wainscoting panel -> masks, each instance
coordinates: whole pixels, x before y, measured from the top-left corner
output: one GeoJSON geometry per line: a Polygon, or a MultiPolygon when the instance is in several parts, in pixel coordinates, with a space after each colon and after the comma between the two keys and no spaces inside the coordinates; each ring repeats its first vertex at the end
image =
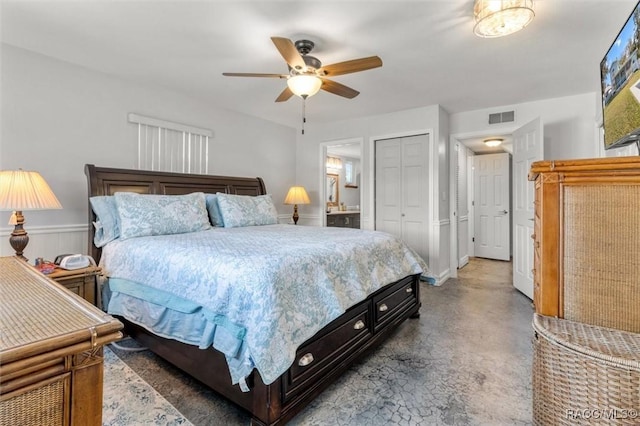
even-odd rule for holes
{"type": "MultiPolygon", "coordinates": [[[[88,232],[87,225],[82,225],[69,225],[38,227],[30,227],[26,228],[29,238],[29,242],[24,254],[28,259],[31,264],[38,257],[53,261],[56,256],[60,254],[74,253],[88,254],[88,232]]],[[[9,238],[13,228],[0,228],[0,256],[11,256],[15,253],[9,242],[9,238]]]]}

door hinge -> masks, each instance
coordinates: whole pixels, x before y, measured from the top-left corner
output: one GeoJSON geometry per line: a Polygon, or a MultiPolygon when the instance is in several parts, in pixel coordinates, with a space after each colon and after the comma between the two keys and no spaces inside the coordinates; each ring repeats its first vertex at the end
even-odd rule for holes
{"type": "Polygon", "coordinates": [[[472,237],[472,242],[475,242],[475,237],[472,237]]]}
{"type": "Polygon", "coordinates": [[[472,199],[471,204],[473,207],[475,204],[475,203],[472,199]]]}

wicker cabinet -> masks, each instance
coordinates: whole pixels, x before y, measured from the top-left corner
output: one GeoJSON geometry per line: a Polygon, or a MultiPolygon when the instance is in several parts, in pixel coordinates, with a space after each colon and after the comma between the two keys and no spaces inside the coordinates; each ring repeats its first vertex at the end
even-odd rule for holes
{"type": "Polygon", "coordinates": [[[534,282],[534,344],[532,369],[533,421],[535,425],[559,425],[592,424],[637,424],[640,405],[640,253],[640,156],[584,160],[535,162],[531,167],[530,179],[535,181],[534,282]],[[594,414],[602,417],[585,417],[594,414]]]}
{"type": "Polygon", "coordinates": [[[637,234],[640,227],[640,156],[596,159],[536,162],[532,164],[529,178],[535,182],[534,271],[534,302],[537,313],[602,326],[636,332],[640,332],[640,315],[627,315],[638,308],[633,305],[639,298],[638,272],[640,268],[640,239],[637,234]]]}
{"type": "Polygon", "coordinates": [[[103,346],[122,337],[121,331],[122,324],[45,276],[25,262],[15,257],[0,257],[0,425],[102,425],[103,346]]]}

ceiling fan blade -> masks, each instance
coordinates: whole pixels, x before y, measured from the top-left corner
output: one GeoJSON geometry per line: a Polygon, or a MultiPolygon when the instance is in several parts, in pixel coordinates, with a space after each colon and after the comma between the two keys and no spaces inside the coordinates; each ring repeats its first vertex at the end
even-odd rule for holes
{"type": "Polygon", "coordinates": [[[303,70],[306,66],[305,62],[293,43],[290,39],[279,37],[271,37],[272,41],[282,56],[290,67],[297,70],[303,70]]]}
{"type": "Polygon", "coordinates": [[[276,100],[275,102],[282,102],[286,101],[294,95],[294,93],[290,90],[288,86],[280,93],[280,94],[276,100]]]}
{"type": "Polygon", "coordinates": [[[286,78],[289,76],[287,75],[278,74],[256,73],[228,73],[227,72],[223,73],[224,76],[241,77],[258,77],[279,78],[286,78]]]}
{"type": "Polygon", "coordinates": [[[321,75],[334,76],[357,72],[379,67],[382,67],[382,60],[377,56],[370,56],[372,57],[361,58],[328,65],[320,68],[319,72],[321,75]]]}
{"type": "Polygon", "coordinates": [[[321,89],[337,95],[351,99],[357,96],[360,92],[349,87],[331,80],[325,79],[323,77],[322,81],[323,81],[321,89]]]}

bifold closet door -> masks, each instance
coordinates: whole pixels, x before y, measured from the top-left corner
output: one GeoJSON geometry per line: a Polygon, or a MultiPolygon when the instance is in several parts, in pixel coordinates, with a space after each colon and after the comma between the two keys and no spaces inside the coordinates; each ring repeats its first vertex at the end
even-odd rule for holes
{"type": "Polygon", "coordinates": [[[375,216],[376,229],[396,235],[404,241],[424,258],[428,259],[428,134],[407,137],[381,140],[376,141],[375,164],[375,203],[376,207],[375,216]]]}

